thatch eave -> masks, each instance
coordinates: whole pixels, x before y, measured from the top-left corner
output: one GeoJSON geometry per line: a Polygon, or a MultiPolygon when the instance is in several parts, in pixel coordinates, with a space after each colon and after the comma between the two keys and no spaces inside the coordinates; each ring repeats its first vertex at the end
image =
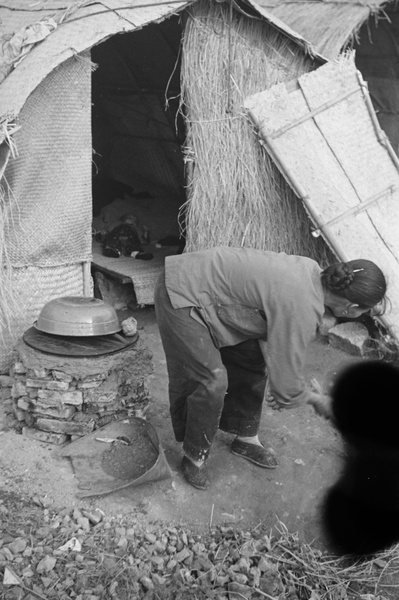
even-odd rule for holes
{"type": "MultiPolygon", "coordinates": [[[[63,0],[48,0],[36,3],[28,8],[23,0],[3,0],[0,6],[0,21],[2,25],[3,40],[7,40],[19,30],[51,18],[58,24],[45,38],[26,50],[22,59],[15,57],[15,63],[7,64],[6,57],[0,58],[0,68],[7,69],[6,75],[0,85],[0,122],[10,121],[16,118],[30,94],[48,74],[66,60],[81,53],[115,34],[128,32],[139,29],[150,23],[159,22],[184,9],[195,1],[173,0],[155,3],[147,0],[104,0],[100,3],[89,0],[85,2],[67,2],[63,0]]],[[[274,16],[251,0],[243,0],[257,15],[269,22],[300,47],[305,52],[314,57],[318,54],[307,41],[274,16]]],[[[323,57],[319,56],[319,61],[324,62],[323,57]]]]}
{"type": "MultiPolygon", "coordinates": [[[[115,34],[137,30],[151,22],[161,21],[187,6],[190,2],[172,0],[147,7],[136,0],[137,7],[116,11],[116,3],[121,8],[124,2],[127,6],[132,6],[133,2],[124,0],[108,0],[100,5],[96,2],[91,2],[73,12],[68,11],[69,17],[63,20],[64,10],[55,15],[56,20],[60,19],[59,25],[44,39],[32,47],[9,73],[0,84],[0,122],[15,119],[22,108],[28,97],[47,75],[66,60],[87,50],[115,34]]],[[[38,10],[38,21],[43,17],[38,10]]],[[[2,10],[0,7],[0,19],[2,10]]]]}
{"type": "Polygon", "coordinates": [[[314,46],[297,31],[290,27],[287,21],[285,21],[271,11],[267,10],[265,4],[251,0],[245,0],[271,24],[285,33],[290,39],[303,48],[304,52],[322,63],[326,63],[326,59],[323,54],[318,52],[314,46]]]}
{"type": "Polygon", "coordinates": [[[257,0],[259,5],[297,32],[298,32],[316,48],[317,52],[331,60],[336,58],[345,47],[350,44],[363,24],[372,16],[384,12],[384,7],[389,4],[389,0],[338,0],[257,0]]]}

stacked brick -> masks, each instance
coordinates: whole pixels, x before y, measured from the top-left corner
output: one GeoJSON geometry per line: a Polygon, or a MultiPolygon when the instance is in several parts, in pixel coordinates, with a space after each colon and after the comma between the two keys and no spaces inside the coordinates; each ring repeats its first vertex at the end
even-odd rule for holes
{"type": "Polygon", "coordinates": [[[88,357],[78,357],[58,356],[44,353],[30,347],[22,341],[16,346],[15,359],[9,374],[1,377],[2,398],[12,403],[16,427],[25,435],[42,441],[61,444],[85,435],[113,420],[125,418],[129,416],[143,416],[150,399],[147,382],[153,368],[151,354],[139,338],[138,343],[119,352],[104,356],[88,357]]]}

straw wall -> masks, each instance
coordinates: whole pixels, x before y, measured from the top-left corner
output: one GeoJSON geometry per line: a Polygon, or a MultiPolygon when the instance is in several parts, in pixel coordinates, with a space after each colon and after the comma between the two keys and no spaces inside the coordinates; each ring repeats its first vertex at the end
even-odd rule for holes
{"type": "Polygon", "coordinates": [[[188,178],[188,201],[186,205],[187,233],[187,251],[220,245],[243,246],[310,256],[321,262],[328,262],[332,257],[324,242],[311,236],[310,224],[303,207],[262,149],[243,109],[243,102],[246,97],[282,81],[289,81],[316,67],[312,60],[290,41],[262,20],[247,16],[235,10],[231,13],[227,3],[212,3],[199,1],[187,10],[184,26],[182,62],[182,109],[186,116],[187,134],[185,154],[188,178]]]}

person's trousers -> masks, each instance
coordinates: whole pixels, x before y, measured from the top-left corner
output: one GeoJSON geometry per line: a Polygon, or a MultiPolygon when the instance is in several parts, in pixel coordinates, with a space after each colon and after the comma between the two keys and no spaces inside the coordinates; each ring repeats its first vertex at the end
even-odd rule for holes
{"type": "Polygon", "coordinates": [[[176,440],[183,443],[183,451],[194,460],[205,460],[208,456],[212,442],[218,429],[241,436],[253,436],[258,434],[267,378],[265,362],[257,339],[251,339],[233,346],[229,346],[217,349],[206,326],[190,317],[191,307],[176,309],[172,307],[165,285],[165,277],[163,272],[158,279],[155,291],[155,306],[157,321],[166,358],[169,381],[169,396],[171,420],[176,440]]]}

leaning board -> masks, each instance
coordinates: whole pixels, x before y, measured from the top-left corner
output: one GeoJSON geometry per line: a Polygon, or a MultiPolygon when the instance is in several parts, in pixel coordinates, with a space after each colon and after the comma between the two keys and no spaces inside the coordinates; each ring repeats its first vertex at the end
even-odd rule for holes
{"type": "Polygon", "coordinates": [[[298,197],[302,200],[313,225],[313,235],[322,235],[339,259],[344,261],[362,258],[374,261],[384,272],[388,281],[388,295],[391,305],[381,321],[395,339],[399,341],[399,162],[385,134],[380,128],[368,94],[367,86],[355,66],[352,54],[327,64],[289,84],[280,84],[246,99],[245,108],[257,128],[260,141],[298,197]]]}

